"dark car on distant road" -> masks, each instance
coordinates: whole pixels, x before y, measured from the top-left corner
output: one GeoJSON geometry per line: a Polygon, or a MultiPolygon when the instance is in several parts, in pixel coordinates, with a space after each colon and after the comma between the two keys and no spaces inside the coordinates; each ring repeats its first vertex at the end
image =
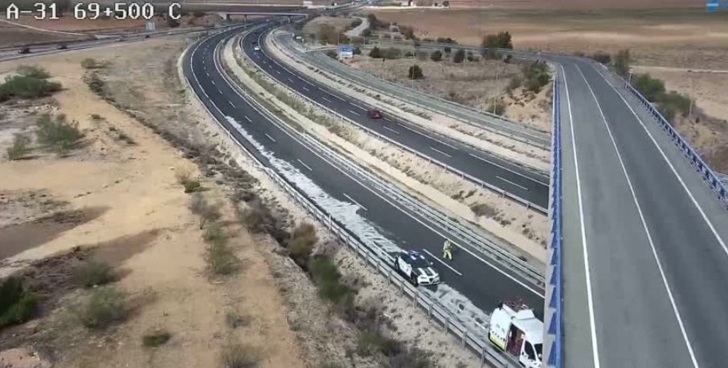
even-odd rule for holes
{"type": "Polygon", "coordinates": [[[64,50],[68,48],[66,44],[64,43],[60,44],[57,47],[58,50],[64,50]]]}
{"type": "Polygon", "coordinates": [[[370,119],[382,119],[383,117],[383,115],[381,111],[377,109],[370,109],[367,114],[370,119]]]}
{"type": "Polygon", "coordinates": [[[30,52],[30,48],[28,47],[23,47],[18,50],[19,55],[20,54],[29,54],[30,52]]]}

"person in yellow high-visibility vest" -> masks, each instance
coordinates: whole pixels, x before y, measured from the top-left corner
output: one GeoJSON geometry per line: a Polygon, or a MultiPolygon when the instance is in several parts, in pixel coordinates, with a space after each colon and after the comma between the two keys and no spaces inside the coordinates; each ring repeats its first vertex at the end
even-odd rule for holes
{"type": "Polygon", "coordinates": [[[443,258],[446,259],[451,260],[453,259],[452,254],[452,250],[453,246],[451,242],[450,241],[446,239],[443,245],[443,258]]]}

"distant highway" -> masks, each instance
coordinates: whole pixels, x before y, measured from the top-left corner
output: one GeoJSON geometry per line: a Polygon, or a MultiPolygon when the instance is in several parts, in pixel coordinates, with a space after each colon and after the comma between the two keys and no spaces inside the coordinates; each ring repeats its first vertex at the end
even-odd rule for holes
{"type": "MultiPolygon", "coordinates": [[[[516,276],[495,268],[473,253],[462,250],[457,254],[454,261],[445,264],[439,256],[445,238],[424,220],[419,219],[391,202],[381,193],[348,175],[330,162],[324,159],[294,137],[295,133],[271,121],[269,117],[251,106],[246,98],[242,97],[225,77],[216,60],[215,49],[238,32],[233,30],[207,38],[192,47],[184,59],[184,73],[194,90],[219,122],[232,132],[233,137],[263,162],[274,167],[269,159],[261,153],[261,147],[274,154],[276,158],[288,163],[299,172],[305,175],[329,196],[341,202],[357,204],[361,210],[356,212],[380,233],[401,248],[423,250],[430,254],[445,283],[455,288],[483,311],[490,311],[503,299],[520,299],[534,307],[536,313],[541,317],[543,302],[542,291],[527,284],[516,276]],[[259,146],[252,144],[240,131],[253,138],[259,146]]],[[[357,232],[350,224],[343,223],[350,231],[357,232]]]]}
{"type": "Polygon", "coordinates": [[[332,89],[309,77],[301,75],[286,67],[279,60],[273,59],[265,49],[263,38],[267,34],[267,30],[250,34],[242,40],[242,48],[256,64],[279,82],[303,95],[311,98],[321,105],[337,112],[343,116],[394,141],[447,164],[459,170],[519,197],[544,209],[548,207],[548,179],[538,174],[488,153],[473,148],[448,137],[437,135],[395,116],[386,116],[380,120],[370,119],[367,115],[367,111],[374,108],[360,101],[354,100],[341,92],[332,89]],[[260,51],[254,51],[255,44],[260,46],[260,51]]]}

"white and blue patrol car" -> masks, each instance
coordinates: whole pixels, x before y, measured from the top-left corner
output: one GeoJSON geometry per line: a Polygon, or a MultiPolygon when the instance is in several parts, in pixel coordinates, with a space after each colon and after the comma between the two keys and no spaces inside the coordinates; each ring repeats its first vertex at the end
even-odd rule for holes
{"type": "Polygon", "coordinates": [[[408,251],[405,251],[398,254],[395,262],[395,266],[398,271],[407,278],[415,285],[432,285],[440,283],[440,277],[437,271],[432,268],[432,264],[422,253],[412,250],[408,251]]]}

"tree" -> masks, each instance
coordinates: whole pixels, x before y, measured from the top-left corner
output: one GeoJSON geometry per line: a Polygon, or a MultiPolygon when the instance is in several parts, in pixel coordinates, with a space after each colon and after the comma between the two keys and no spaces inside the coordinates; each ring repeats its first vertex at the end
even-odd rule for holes
{"type": "Polygon", "coordinates": [[[461,63],[464,61],[465,57],[465,53],[464,49],[458,49],[453,56],[453,62],[456,63],[461,63]]]}
{"type": "Polygon", "coordinates": [[[422,70],[420,66],[416,64],[415,64],[411,66],[410,65],[408,72],[408,78],[411,79],[415,80],[416,79],[420,79],[424,78],[424,76],[422,70]]]}
{"type": "Polygon", "coordinates": [[[376,47],[372,48],[369,54],[370,57],[373,58],[381,58],[382,56],[381,50],[378,47],[374,46],[376,47]]]}
{"type": "Polygon", "coordinates": [[[664,82],[656,78],[652,78],[650,74],[637,74],[632,78],[632,82],[636,89],[640,91],[649,101],[655,102],[659,100],[665,93],[665,89],[664,82]]]}
{"type": "Polygon", "coordinates": [[[436,50],[430,54],[430,57],[432,61],[437,62],[441,61],[442,57],[442,53],[440,50],[436,50]]]}
{"type": "Polygon", "coordinates": [[[495,34],[491,34],[485,35],[481,44],[482,48],[488,48],[486,49],[494,48],[509,49],[513,49],[513,46],[510,33],[506,31],[495,34]]]}
{"type": "Polygon", "coordinates": [[[630,56],[629,50],[625,49],[626,50],[621,50],[613,57],[615,71],[621,76],[625,77],[629,74],[630,68],[631,57],[630,56]]]}

